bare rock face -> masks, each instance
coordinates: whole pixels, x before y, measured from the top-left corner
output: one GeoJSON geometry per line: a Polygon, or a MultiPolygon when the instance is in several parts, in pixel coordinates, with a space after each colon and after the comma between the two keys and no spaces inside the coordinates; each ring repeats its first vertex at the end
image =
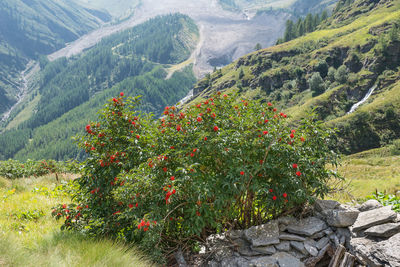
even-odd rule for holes
{"type": "Polygon", "coordinates": [[[377,225],[389,222],[393,222],[397,217],[397,214],[391,208],[391,206],[388,206],[380,208],[371,210],[363,212],[360,213],[352,228],[352,230],[356,232],[377,225]]]}
{"type": "Polygon", "coordinates": [[[298,221],[295,223],[289,224],[287,227],[287,231],[291,233],[303,235],[307,236],[311,236],[316,233],[321,231],[327,228],[327,226],[325,222],[315,217],[307,217],[309,218],[302,219],[298,221]]]}

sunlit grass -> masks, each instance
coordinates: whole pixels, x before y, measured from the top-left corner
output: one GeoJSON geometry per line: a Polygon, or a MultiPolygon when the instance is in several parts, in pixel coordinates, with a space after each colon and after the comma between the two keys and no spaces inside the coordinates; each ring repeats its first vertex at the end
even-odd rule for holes
{"type": "Polygon", "coordinates": [[[331,196],[330,197],[342,202],[357,201],[359,202],[365,200],[366,197],[377,191],[393,194],[396,194],[400,189],[400,165],[398,164],[400,161],[400,156],[379,156],[380,150],[376,150],[372,153],[368,153],[366,157],[362,154],[357,154],[350,156],[344,158],[342,164],[338,169],[338,171],[345,179],[344,186],[345,184],[344,190],[331,196]]]}
{"type": "MultiPolygon", "coordinates": [[[[52,190],[59,185],[54,176],[50,175],[37,178],[31,178],[10,180],[0,176],[0,266],[151,266],[152,264],[133,248],[105,239],[91,239],[76,233],[59,231],[62,221],[58,222],[51,217],[51,209],[58,203],[68,202],[69,198],[61,190],[52,190]]],[[[71,178],[63,177],[64,181],[71,178]]]]}

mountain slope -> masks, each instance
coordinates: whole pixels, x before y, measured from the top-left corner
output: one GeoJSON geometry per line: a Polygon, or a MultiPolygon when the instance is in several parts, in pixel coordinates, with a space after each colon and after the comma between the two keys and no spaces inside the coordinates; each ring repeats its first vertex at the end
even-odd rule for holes
{"type": "Polygon", "coordinates": [[[75,40],[80,36],[96,28],[106,20],[110,19],[108,14],[87,9],[66,0],[2,0],[0,3],[0,97],[0,115],[16,101],[16,96],[20,85],[19,76],[20,72],[25,69],[25,65],[32,59],[38,59],[39,55],[44,55],[52,52],[62,47],[68,42],[75,40]]]}
{"type": "Polygon", "coordinates": [[[297,121],[308,111],[314,108],[322,120],[339,129],[339,147],[342,152],[353,153],[380,146],[400,137],[400,68],[400,38],[399,34],[400,18],[400,0],[377,1],[359,0],[348,6],[344,6],[336,11],[330,18],[321,25],[320,29],[305,36],[277,46],[255,52],[246,56],[199,82],[194,91],[198,99],[204,98],[214,91],[222,90],[229,92],[238,90],[242,98],[258,98],[274,101],[297,121]],[[353,105],[361,100],[375,84],[376,88],[366,102],[361,105],[354,113],[347,114],[353,105]]]}
{"type": "Polygon", "coordinates": [[[165,105],[173,104],[185,96],[196,81],[191,68],[187,68],[180,72],[174,73],[169,79],[165,80],[167,74],[165,69],[186,59],[194,49],[198,40],[198,30],[193,21],[189,17],[179,14],[174,14],[161,17],[157,17],[133,28],[114,35],[104,40],[78,57],[68,59],[64,58],[47,64],[40,73],[39,89],[32,93],[30,103],[25,103],[26,109],[34,110],[30,117],[20,120],[19,114],[26,113],[23,109],[17,114],[12,114],[11,119],[8,123],[14,126],[0,135],[0,157],[7,158],[16,156],[21,159],[32,158],[46,158],[65,159],[78,156],[78,150],[71,141],[71,137],[83,129],[85,123],[96,117],[96,113],[102,106],[107,98],[117,95],[122,91],[129,95],[143,95],[141,110],[159,114],[165,105]]]}
{"type": "Polygon", "coordinates": [[[103,8],[112,13],[117,9],[130,12],[133,4],[135,7],[131,15],[119,24],[102,28],[93,33],[70,44],[65,48],[49,56],[51,60],[65,56],[69,57],[80,53],[85,49],[91,47],[108,34],[134,26],[154,16],[178,12],[185,14],[194,19],[200,30],[201,40],[198,51],[193,58],[194,70],[197,77],[202,77],[216,67],[221,67],[254,50],[257,43],[263,47],[267,47],[275,43],[282,33],[287,19],[304,15],[311,11],[317,12],[333,4],[338,0],[289,0],[285,1],[271,0],[266,1],[256,0],[240,0],[240,9],[227,9],[221,6],[222,1],[212,0],[189,0],[185,1],[177,0],[111,0],[107,1],[99,0],[74,0],[81,3],[94,5],[99,8],[103,8]]]}

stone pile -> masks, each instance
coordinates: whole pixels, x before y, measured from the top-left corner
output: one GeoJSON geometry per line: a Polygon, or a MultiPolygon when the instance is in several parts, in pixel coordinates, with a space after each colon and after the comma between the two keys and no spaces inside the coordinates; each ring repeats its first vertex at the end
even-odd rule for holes
{"type": "Polygon", "coordinates": [[[360,213],[356,221],[350,228],[352,236],[348,247],[358,259],[361,262],[365,265],[373,267],[384,266],[400,266],[400,215],[391,210],[391,206],[383,207],[379,207],[378,203],[373,203],[375,201],[370,201],[375,205],[371,205],[367,202],[362,205],[359,209],[364,211],[360,213]]]}
{"type": "Polygon", "coordinates": [[[305,266],[328,266],[340,244],[345,247],[348,252],[355,256],[356,261],[355,266],[400,266],[400,215],[391,210],[390,206],[382,207],[378,201],[370,200],[358,207],[351,207],[343,205],[335,201],[325,200],[318,200],[314,206],[313,216],[300,219],[292,217],[282,217],[262,225],[252,227],[245,230],[232,230],[223,234],[210,236],[202,250],[201,254],[204,260],[201,265],[217,267],[252,266],[256,267],[261,266],[279,267],[286,266],[290,267],[305,266]]]}

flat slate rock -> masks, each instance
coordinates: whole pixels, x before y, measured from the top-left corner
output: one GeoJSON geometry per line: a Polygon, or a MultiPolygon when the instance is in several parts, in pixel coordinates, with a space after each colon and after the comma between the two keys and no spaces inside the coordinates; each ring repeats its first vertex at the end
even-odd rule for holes
{"type": "Polygon", "coordinates": [[[327,212],[326,220],[327,222],[330,226],[339,227],[346,227],[350,226],[354,224],[360,212],[361,211],[359,211],[355,209],[350,209],[346,210],[331,210],[327,212]]]}
{"type": "Polygon", "coordinates": [[[305,242],[304,245],[304,247],[309,254],[315,257],[316,256],[318,255],[318,249],[314,246],[313,246],[307,242],[305,242]]]}
{"type": "MultiPolygon", "coordinates": [[[[252,249],[251,248],[246,246],[241,246],[243,247],[239,247],[238,252],[241,256],[261,256],[263,253],[260,252],[252,249]]],[[[274,253],[269,253],[272,254],[274,253]]]]}
{"type": "Polygon", "coordinates": [[[316,247],[319,249],[321,249],[326,246],[329,242],[329,238],[328,237],[324,237],[322,238],[317,242],[316,247]]]}
{"type": "Polygon", "coordinates": [[[264,255],[271,255],[275,253],[276,251],[275,247],[272,245],[268,246],[260,247],[252,247],[251,249],[256,252],[264,255]]]}
{"type": "Polygon", "coordinates": [[[244,231],[244,237],[251,243],[253,247],[262,246],[266,246],[276,244],[280,243],[279,242],[279,231],[278,222],[274,220],[262,225],[256,226],[254,226],[244,231]]]}
{"type": "Polygon", "coordinates": [[[302,242],[306,240],[304,237],[292,234],[287,234],[283,233],[279,235],[279,239],[284,240],[289,240],[298,241],[302,242]]]}
{"type": "Polygon", "coordinates": [[[297,258],[285,252],[278,252],[271,256],[271,258],[274,258],[278,263],[280,267],[304,267],[305,265],[297,258]]]}
{"type": "Polygon", "coordinates": [[[365,231],[366,234],[370,236],[374,236],[379,237],[388,238],[400,232],[400,223],[388,223],[384,224],[371,227],[366,230],[365,231]]]}
{"type": "MultiPolygon", "coordinates": [[[[261,257],[253,259],[250,261],[248,266],[255,267],[280,267],[280,265],[278,265],[277,260],[272,257],[266,256],[265,257],[261,257]]],[[[239,264],[238,266],[240,266],[239,264]]]]}
{"type": "Polygon", "coordinates": [[[375,251],[373,255],[390,266],[400,266],[400,233],[398,233],[387,240],[385,241],[380,242],[374,246],[375,251]]]}
{"type": "Polygon", "coordinates": [[[397,214],[391,208],[391,206],[385,206],[387,207],[382,207],[380,208],[362,212],[358,215],[357,219],[353,225],[352,230],[357,232],[358,231],[369,228],[373,226],[383,224],[383,223],[392,222],[397,218],[397,214]]]}
{"type": "Polygon", "coordinates": [[[291,246],[295,249],[303,254],[307,255],[308,254],[307,250],[306,250],[303,242],[294,241],[290,241],[291,246]]]}
{"type": "Polygon", "coordinates": [[[327,228],[327,226],[325,222],[315,217],[309,217],[304,219],[303,219],[296,222],[288,225],[286,230],[291,233],[303,235],[307,236],[311,236],[316,233],[321,231],[327,228]]]}
{"type": "Polygon", "coordinates": [[[282,241],[278,244],[275,245],[275,248],[280,251],[289,251],[290,249],[290,242],[285,240],[282,241]]]}
{"type": "Polygon", "coordinates": [[[361,205],[358,209],[362,212],[375,209],[380,208],[383,206],[380,202],[374,199],[370,199],[362,204],[361,205]]]}

